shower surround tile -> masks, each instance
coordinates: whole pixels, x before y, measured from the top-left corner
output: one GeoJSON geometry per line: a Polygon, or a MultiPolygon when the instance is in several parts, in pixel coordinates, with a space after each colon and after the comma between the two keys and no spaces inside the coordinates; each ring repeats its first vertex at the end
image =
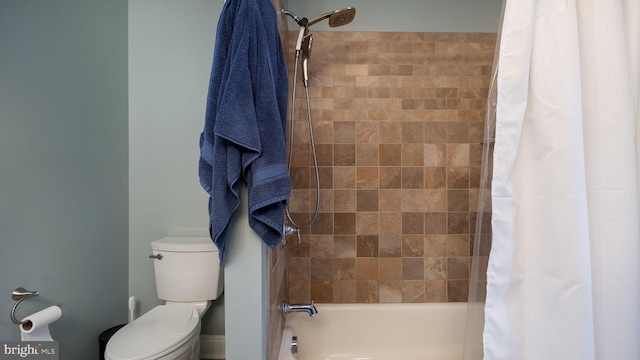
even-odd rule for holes
{"type": "MultiPolygon", "coordinates": [[[[496,39],[493,33],[331,32],[314,32],[314,50],[309,59],[309,90],[318,163],[320,167],[321,203],[318,218],[310,228],[303,230],[302,242],[288,241],[287,289],[290,302],[297,302],[372,303],[467,301],[471,252],[478,200],[485,109],[496,39]]],[[[316,187],[303,88],[298,80],[296,99],[296,121],[292,176],[293,190],[289,205],[293,218],[305,224],[316,205],[316,187]]],[[[290,33],[288,49],[293,49],[297,33],[290,33]]]]}

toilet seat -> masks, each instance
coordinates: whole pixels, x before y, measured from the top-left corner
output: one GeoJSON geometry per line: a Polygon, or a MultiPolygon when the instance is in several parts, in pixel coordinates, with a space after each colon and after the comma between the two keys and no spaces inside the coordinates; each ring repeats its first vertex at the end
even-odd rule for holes
{"type": "Polygon", "coordinates": [[[112,360],[127,360],[154,359],[169,354],[190,341],[195,333],[200,331],[200,320],[199,315],[195,307],[189,304],[174,304],[168,305],[160,305],[125,326],[115,333],[108,343],[105,352],[105,358],[112,360]]]}

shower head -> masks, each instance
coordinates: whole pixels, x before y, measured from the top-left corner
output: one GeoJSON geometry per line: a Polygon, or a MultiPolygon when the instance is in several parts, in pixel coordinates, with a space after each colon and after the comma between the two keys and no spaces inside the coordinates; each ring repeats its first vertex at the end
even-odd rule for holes
{"type": "Polygon", "coordinates": [[[337,27],[349,24],[355,17],[356,11],[354,7],[348,7],[343,9],[337,10],[323,14],[315,18],[308,22],[307,27],[309,27],[317,23],[326,19],[329,19],[329,27],[337,27]]]}
{"type": "Polygon", "coordinates": [[[348,7],[343,9],[337,10],[323,14],[309,21],[306,17],[300,18],[291,12],[284,9],[281,10],[282,15],[291,17],[300,27],[298,38],[296,45],[296,59],[300,56],[303,40],[308,33],[309,27],[317,23],[326,19],[329,19],[329,27],[337,27],[349,24],[355,18],[356,10],[352,7],[348,7]]]}

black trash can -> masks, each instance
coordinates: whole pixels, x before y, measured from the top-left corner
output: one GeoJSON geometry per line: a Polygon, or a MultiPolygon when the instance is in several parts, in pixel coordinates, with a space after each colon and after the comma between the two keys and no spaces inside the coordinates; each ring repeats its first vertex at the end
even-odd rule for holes
{"type": "Polygon", "coordinates": [[[105,360],[104,355],[106,348],[107,343],[112,336],[121,328],[127,324],[122,324],[110,328],[106,330],[99,335],[99,347],[100,351],[99,356],[99,360],[105,360]]]}

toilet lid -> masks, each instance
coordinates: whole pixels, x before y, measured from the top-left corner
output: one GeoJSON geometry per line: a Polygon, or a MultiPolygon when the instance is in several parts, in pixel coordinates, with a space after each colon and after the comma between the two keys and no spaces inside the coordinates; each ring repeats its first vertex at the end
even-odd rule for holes
{"type": "Polygon", "coordinates": [[[196,309],[192,305],[186,304],[159,305],[122,328],[108,341],[105,354],[109,359],[120,360],[146,359],[155,355],[162,355],[169,353],[189,340],[195,331],[199,331],[200,318],[196,309]]]}

